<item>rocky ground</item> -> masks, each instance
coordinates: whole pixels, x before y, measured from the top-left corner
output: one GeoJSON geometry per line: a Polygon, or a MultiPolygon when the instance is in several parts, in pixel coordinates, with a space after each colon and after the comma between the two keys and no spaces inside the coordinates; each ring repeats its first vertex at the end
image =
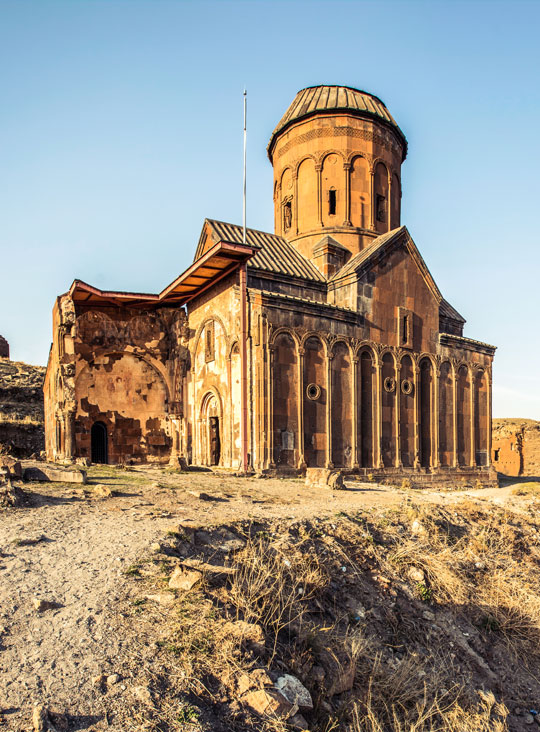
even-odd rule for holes
{"type": "Polygon", "coordinates": [[[540,536],[536,515],[540,485],[524,483],[483,491],[452,492],[404,491],[349,481],[344,492],[305,486],[301,480],[249,479],[211,473],[95,467],[87,485],[25,484],[26,505],[0,511],[0,728],[19,731],[35,729],[114,730],[331,730],[521,730],[536,722],[539,703],[540,591],[537,595],[540,536]],[[35,704],[43,704],[51,713],[42,712],[31,722],[35,704]],[[445,726],[433,726],[438,714],[446,718],[445,726]],[[413,727],[414,714],[428,720],[413,727]]]}

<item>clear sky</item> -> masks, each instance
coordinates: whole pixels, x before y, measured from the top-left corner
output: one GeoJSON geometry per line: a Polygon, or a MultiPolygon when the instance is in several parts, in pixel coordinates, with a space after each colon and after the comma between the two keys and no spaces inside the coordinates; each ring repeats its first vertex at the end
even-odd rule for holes
{"type": "Polygon", "coordinates": [[[269,135],[299,88],[317,84],[348,84],[382,97],[409,140],[409,155],[403,167],[402,217],[445,297],[467,318],[464,335],[497,345],[494,372],[494,416],[540,417],[540,244],[536,216],[540,207],[539,144],[540,92],[540,2],[379,1],[191,2],[155,0],[0,0],[0,333],[11,342],[12,358],[45,365],[51,338],[51,311],[56,295],[67,290],[75,276],[101,288],[159,292],[191,262],[205,216],[240,223],[242,208],[242,91],[245,84],[249,94],[248,225],[272,231],[272,172],[265,153],[269,135]]]}

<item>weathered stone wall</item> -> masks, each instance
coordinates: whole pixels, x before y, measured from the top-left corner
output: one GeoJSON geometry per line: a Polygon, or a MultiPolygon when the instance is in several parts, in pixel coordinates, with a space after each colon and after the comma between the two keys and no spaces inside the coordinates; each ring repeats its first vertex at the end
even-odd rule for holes
{"type": "Polygon", "coordinates": [[[5,358],[9,359],[10,353],[9,344],[8,342],[5,338],[0,335],[0,358],[5,358]]]}
{"type": "Polygon", "coordinates": [[[527,476],[540,478],[540,422],[527,419],[497,419],[493,421],[492,446],[492,462],[497,471],[508,476],[527,476]]]}
{"type": "Polygon", "coordinates": [[[186,399],[189,406],[186,415],[185,425],[187,453],[188,459],[198,465],[217,465],[238,468],[240,463],[240,356],[237,344],[240,331],[240,295],[236,273],[210,289],[188,306],[189,328],[190,336],[189,343],[191,368],[186,381],[186,399]],[[220,442],[217,448],[216,439],[220,442]]]}

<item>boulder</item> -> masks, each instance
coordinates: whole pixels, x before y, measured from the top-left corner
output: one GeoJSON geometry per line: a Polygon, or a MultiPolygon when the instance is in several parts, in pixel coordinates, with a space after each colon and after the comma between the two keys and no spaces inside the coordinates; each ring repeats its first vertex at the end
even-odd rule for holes
{"type": "Polygon", "coordinates": [[[24,471],[24,481],[42,481],[55,482],[78,483],[85,484],[87,481],[87,475],[86,471],[77,469],[64,469],[47,465],[38,467],[27,467],[24,471]]]}
{"type": "Polygon", "coordinates": [[[241,549],[245,546],[245,541],[232,532],[225,528],[220,528],[212,531],[198,530],[195,534],[195,543],[228,553],[234,551],[241,549]]]}
{"type": "Polygon", "coordinates": [[[23,472],[21,462],[10,456],[6,455],[0,455],[0,472],[4,471],[8,477],[17,479],[21,480],[23,476],[23,472]]]}
{"type": "Polygon", "coordinates": [[[187,569],[179,565],[174,571],[169,580],[169,587],[172,589],[187,591],[196,585],[202,578],[202,573],[196,570],[191,569],[187,569]]]}
{"type": "Polygon", "coordinates": [[[354,683],[356,671],[356,662],[344,651],[334,653],[322,647],[317,654],[319,659],[320,664],[324,670],[324,684],[326,696],[330,697],[351,690],[354,683]]]}
{"type": "Polygon", "coordinates": [[[277,679],[275,683],[275,687],[285,698],[292,706],[296,705],[300,711],[311,711],[313,708],[313,701],[309,691],[305,687],[296,677],[289,674],[284,674],[277,679]]]}
{"type": "Polygon", "coordinates": [[[94,496],[103,498],[112,497],[115,495],[115,491],[112,490],[109,486],[102,484],[91,485],[92,493],[94,496]]]}
{"type": "Polygon", "coordinates": [[[284,718],[288,717],[295,708],[277,689],[265,689],[267,688],[250,692],[242,698],[242,703],[258,714],[262,716],[280,717],[284,718]]]}
{"type": "Polygon", "coordinates": [[[0,508],[10,508],[23,506],[27,500],[24,492],[19,486],[12,484],[10,480],[3,482],[0,478],[0,508]]]}
{"type": "Polygon", "coordinates": [[[262,628],[259,624],[251,623],[241,620],[231,621],[225,623],[224,630],[233,635],[242,637],[242,638],[254,643],[260,643],[264,644],[265,640],[264,632],[262,628]]]}
{"type": "Polygon", "coordinates": [[[60,606],[58,603],[52,600],[41,598],[36,597],[32,601],[34,609],[38,612],[43,612],[47,610],[60,608],[60,606]]]}
{"type": "Polygon", "coordinates": [[[303,716],[299,712],[289,718],[288,722],[293,729],[302,730],[309,730],[309,726],[307,722],[303,716]]]}
{"type": "Polygon", "coordinates": [[[305,483],[307,487],[329,488],[335,490],[339,490],[344,489],[344,485],[343,474],[338,470],[319,468],[306,468],[306,478],[305,483]]]}

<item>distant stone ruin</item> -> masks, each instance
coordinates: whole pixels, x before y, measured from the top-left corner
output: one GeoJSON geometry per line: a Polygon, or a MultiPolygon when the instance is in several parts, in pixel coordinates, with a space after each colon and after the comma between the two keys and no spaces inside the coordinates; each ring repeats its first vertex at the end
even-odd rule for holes
{"type": "Polygon", "coordinates": [[[540,477],[540,422],[529,419],[494,419],[493,423],[492,442],[492,462],[497,471],[505,475],[518,477],[522,476],[535,477],[540,477]]]}
{"type": "Polygon", "coordinates": [[[9,359],[10,355],[9,343],[8,342],[5,338],[0,335],[0,358],[5,358],[9,359]]]}
{"type": "Polygon", "coordinates": [[[44,448],[44,425],[43,384],[45,368],[12,361],[5,357],[0,359],[0,453],[8,453],[19,458],[23,458],[38,455],[44,448]]]}

